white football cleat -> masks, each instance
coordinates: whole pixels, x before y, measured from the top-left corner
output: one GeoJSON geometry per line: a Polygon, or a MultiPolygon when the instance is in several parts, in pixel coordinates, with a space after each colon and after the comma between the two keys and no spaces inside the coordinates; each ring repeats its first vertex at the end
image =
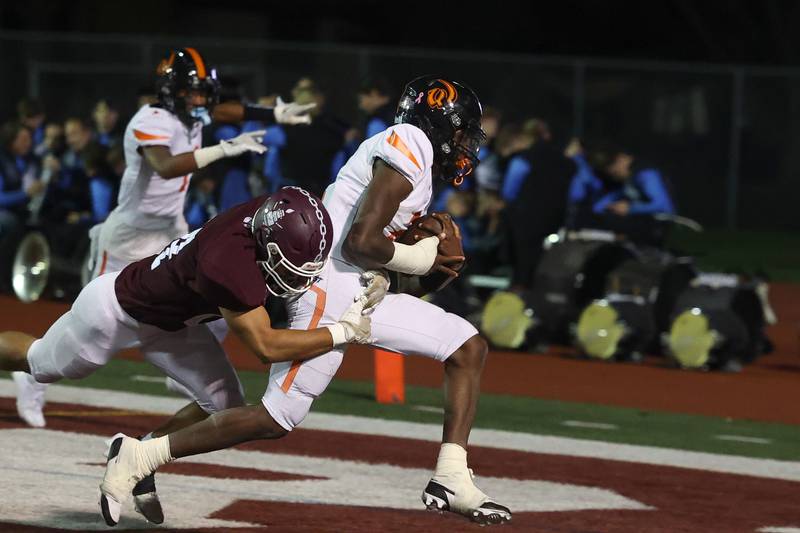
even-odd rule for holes
{"type": "Polygon", "coordinates": [[[17,371],[12,372],[12,377],[16,385],[17,393],[16,405],[18,414],[22,420],[26,422],[29,426],[38,428],[45,427],[46,423],[43,413],[43,408],[45,404],[45,392],[48,385],[36,382],[32,375],[25,372],[17,371]]]}
{"type": "Polygon", "coordinates": [[[133,488],[148,474],[142,471],[134,449],[141,443],[137,439],[118,433],[111,438],[107,456],[108,458],[106,471],[100,487],[101,494],[100,501],[101,513],[108,526],[114,526],[119,522],[122,504],[131,495],[133,488]]]}
{"type": "Polygon", "coordinates": [[[457,474],[432,478],[422,493],[422,500],[428,510],[433,510],[441,512],[447,511],[460,514],[481,525],[506,523],[512,519],[512,513],[508,508],[493,501],[473,484],[473,470],[469,469],[468,474],[457,474]]]}

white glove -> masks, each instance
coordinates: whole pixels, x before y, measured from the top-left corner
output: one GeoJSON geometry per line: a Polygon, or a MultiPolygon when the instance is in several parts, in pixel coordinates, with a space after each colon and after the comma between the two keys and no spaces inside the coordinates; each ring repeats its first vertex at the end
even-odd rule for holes
{"type": "Polygon", "coordinates": [[[262,145],[263,137],[266,133],[265,129],[241,134],[231,139],[222,141],[220,145],[225,153],[225,157],[234,157],[249,151],[259,154],[263,154],[266,150],[266,146],[262,145]]]}
{"type": "Polygon", "coordinates": [[[261,142],[265,133],[265,129],[241,134],[231,139],[223,141],[216,145],[195,150],[194,155],[198,169],[202,168],[219,159],[238,156],[248,152],[253,152],[259,154],[263,154],[267,148],[261,142]]]}
{"type": "Polygon", "coordinates": [[[387,272],[380,270],[370,270],[362,273],[360,277],[361,284],[365,287],[361,294],[355,297],[356,300],[363,296],[367,299],[362,314],[367,315],[372,313],[385,296],[390,286],[390,282],[387,276],[387,272]]]}
{"type": "Polygon", "coordinates": [[[276,122],[280,124],[294,125],[301,124],[311,124],[311,116],[307,113],[316,106],[316,103],[300,104],[292,102],[286,103],[278,96],[275,106],[273,110],[276,122]]]}
{"type": "Polygon", "coordinates": [[[334,346],[350,343],[365,344],[369,344],[375,342],[371,335],[371,317],[363,314],[364,306],[366,302],[366,298],[362,297],[357,300],[345,311],[336,324],[327,326],[332,336],[334,346]]]}

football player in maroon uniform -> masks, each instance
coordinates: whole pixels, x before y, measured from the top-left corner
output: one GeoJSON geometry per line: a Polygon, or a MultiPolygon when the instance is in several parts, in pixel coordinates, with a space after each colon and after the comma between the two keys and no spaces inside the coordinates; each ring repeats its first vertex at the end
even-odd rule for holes
{"type": "MultiPolygon", "coordinates": [[[[263,304],[269,295],[285,298],[300,295],[309,289],[325,265],[333,239],[331,219],[321,201],[300,187],[286,187],[267,197],[260,197],[231,209],[195,231],[173,241],[161,253],[131,264],[120,272],[101,275],[83,289],[68,312],[61,316],[40,339],[21,332],[0,332],[0,369],[26,372],[42,383],[86,377],[107,363],[120,350],[137,346],[148,360],[190,391],[195,400],[142,442],[147,447],[162,449],[167,438],[157,438],[222,410],[244,405],[241,385],[220,344],[204,323],[223,318],[231,329],[255,355],[267,363],[307,359],[348,343],[370,342],[370,317],[361,314],[366,300],[359,297],[335,324],[303,330],[273,329],[263,304]]],[[[140,478],[134,493],[137,507],[152,522],[164,521],[155,491],[153,477],[140,478]]],[[[109,525],[118,522],[120,495],[118,501],[104,498],[104,514],[109,525]]],[[[271,419],[263,405],[251,408],[263,419],[271,419]]]]}

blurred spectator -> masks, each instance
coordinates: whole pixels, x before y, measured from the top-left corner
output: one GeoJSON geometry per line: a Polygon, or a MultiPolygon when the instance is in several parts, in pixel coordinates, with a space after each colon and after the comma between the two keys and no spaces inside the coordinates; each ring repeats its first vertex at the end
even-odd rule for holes
{"type": "Polygon", "coordinates": [[[32,137],[29,129],[20,123],[16,122],[7,122],[0,129],[0,241],[21,228],[28,216],[28,205],[31,199],[38,196],[44,192],[44,186],[37,178],[38,169],[33,158],[30,153],[32,144],[32,137]]]}
{"type": "Polygon", "coordinates": [[[119,144],[110,148],[107,154],[107,161],[108,167],[111,171],[116,182],[119,182],[124,172],[126,165],[123,145],[119,144]]]}
{"type": "Polygon", "coordinates": [[[658,213],[675,214],[675,209],[667,183],[658,170],[646,165],[634,168],[635,157],[619,146],[609,141],[602,141],[591,145],[585,155],[578,153],[573,156],[578,169],[572,180],[569,193],[570,211],[569,226],[574,227],[591,227],[610,230],[627,236],[636,241],[644,241],[658,245],[663,239],[663,227],[651,216],[658,213]]]}
{"type": "Polygon", "coordinates": [[[184,210],[185,217],[190,230],[196,229],[200,227],[208,221],[215,217],[218,213],[214,198],[214,193],[216,186],[214,179],[208,176],[204,169],[197,172],[200,176],[194,175],[192,180],[190,189],[187,194],[184,210]]]}
{"type": "Polygon", "coordinates": [[[498,151],[496,145],[497,137],[500,130],[500,125],[501,115],[496,109],[489,107],[485,107],[483,113],[481,120],[481,126],[487,136],[479,153],[479,158],[481,162],[475,170],[475,178],[479,189],[496,191],[500,189],[504,170],[502,160],[502,156],[498,151]]]}
{"type": "MultiPolygon", "coordinates": [[[[252,196],[248,179],[253,156],[248,153],[235,158],[228,158],[209,168],[207,174],[213,181],[216,187],[208,193],[214,193],[214,203],[218,206],[220,211],[224,211],[236,205],[250,200],[252,196]]],[[[208,142],[204,141],[203,145],[211,145],[235,137],[244,131],[247,124],[240,126],[229,124],[213,123],[204,130],[204,136],[208,136],[208,142]]]]}
{"type": "MultiPolygon", "coordinates": [[[[273,124],[265,127],[265,135],[263,139],[263,144],[269,148],[263,157],[262,174],[266,182],[264,191],[269,193],[274,192],[282,186],[284,181],[281,173],[280,154],[281,150],[286,144],[286,136],[284,131],[280,125],[273,124]]],[[[277,94],[260,97],[257,104],[267,107],[275,107],[278,96],[277,94]]]]}
{"type": "Polygon", "coordinates": [[[301,78],[292,90],[293,101],[302,104],[314,102],[318,105],[311,110],[312,120],[311,125],[281,126],[286,137],[285,144],[280,151],[281,174],[288,184],[294,184],[303,187],[317,195],[321,196],[331,179],[338,171],[334,164],[334,158],[342,148],[345,142],[345,133],[349,126],[330,112],[325,105],[325,95],[318,85],[311,78],[301,78]]]}
{"type": "MultiPolygon", "coordinates": [[[[92,202],[89,177],[87,173],[84,158],[86,151],[92,144],[92,132],[88,124],[79,118],[70,118],[65,121],[64,130],[67,149],[60,159],[48,158],[46,162],[46,168],[53,173],[53,179],[49,186],[43,213],[44,218],[52,225],[63,224],[81,226],[88,225],[93,217],[92,202]]],[[[68,239],[77,238],[81,235],[80,230],[64,230],[60,237],[65,247],[69,245],[68,239]]]]}
{"type": "Polygon", "coordinates": [[[600,214],[606,213],[621,216],[644,214],[649,215],[660,213],[676,213],[665,181],[658,170],[647,166],[634,170],[634,157],[626,151],[610,142],[597,142],[586,154],[576,153],[573,158],[579,168],[572,180],[569,196],[570,203],[578,212],[600,214]]]}
{"type": "Polygon", "coordinates": [[[512,285],[518,290],[529,289],[537,266],[542,254],[542,243],[546,236],[559,230],[564,225],[570,181],[575,172],[575,164],[553,145],[551,132],[546,122],[538,119],[532,119],[524,123],[517,146],[526,148],[513,156],[508,165],[502,188],[502,197],[507,204],[506,215],[513,268],[512,285]]]}
{"type": "Polygon", "coordinates": [[[119,113],[117,109],[113,107],[108,99],[101,99],[95,105],[92,113],[92,117],[94,124],[94,138],[96,142],[104,146],[109,147],[117,144],[121,142],[123,133],[120,128],[119,113]]]}
{"type": "Polygon", "coordinates": [[[44,125],[46,117],[44,109],[40,101],[26,98],[19,101],[17,105],[17,112],[19,122],[30,130],[32,135],[32,147],[37,147],[43,143],[45,134],[44,131],[44,125]]]}
{"type": "Polygon", "coordinates": [[[358,95],[358,107],[366,116],[364,127],[364,137],[369,138],[381,132],[394,123],[394,119],[396,108],[396,103],[389,85],[385,80],[377,78],[365,81],[360,88],[358,95]]]}
{"type": "Polygon", "coordinates": [[[114,172],[109,164],[108,151],[103,145],[92,143],[86,146],[82,154],[86,173],[88,180],[91,203],[91,223],[96,224],[104,221],[115,205],[119,183],[119,178],[115,176],[114,172]]]}
{"type": "Polygon", "coordinates": [[[49,123],[45,126],[43,142],[34,148],[34,153],[38,158],[43,159],[49,156],[60,158],[66,148],[65,143],[63,126],[58,123],[49,123]]]}

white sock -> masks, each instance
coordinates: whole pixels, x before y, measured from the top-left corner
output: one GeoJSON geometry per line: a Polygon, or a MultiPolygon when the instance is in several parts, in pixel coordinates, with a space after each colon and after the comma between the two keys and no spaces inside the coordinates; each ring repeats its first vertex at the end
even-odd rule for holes
{"type": "Polygon", "coordinates": [[[446,477],[454,475],[468,475],[467,458],[467,451],[459,445],[454,443],[443,443],[441,446],[434,475],[434,477],[446,477]]]}
{"type": "Polygon", "coordinates": [[[139,464],[143,466],[150,474],[163,465],[175,459],[171,456],[170,449],[169,440],[167,436],[152,438],[146,441],[141,442],[137,449],[137,457],[139,464]]]}
{"type": "Polygon", "coordinates": [[[150,432],[140,438],[139,440],[143,442],[155,438],[152,432],[150,432]]]}

